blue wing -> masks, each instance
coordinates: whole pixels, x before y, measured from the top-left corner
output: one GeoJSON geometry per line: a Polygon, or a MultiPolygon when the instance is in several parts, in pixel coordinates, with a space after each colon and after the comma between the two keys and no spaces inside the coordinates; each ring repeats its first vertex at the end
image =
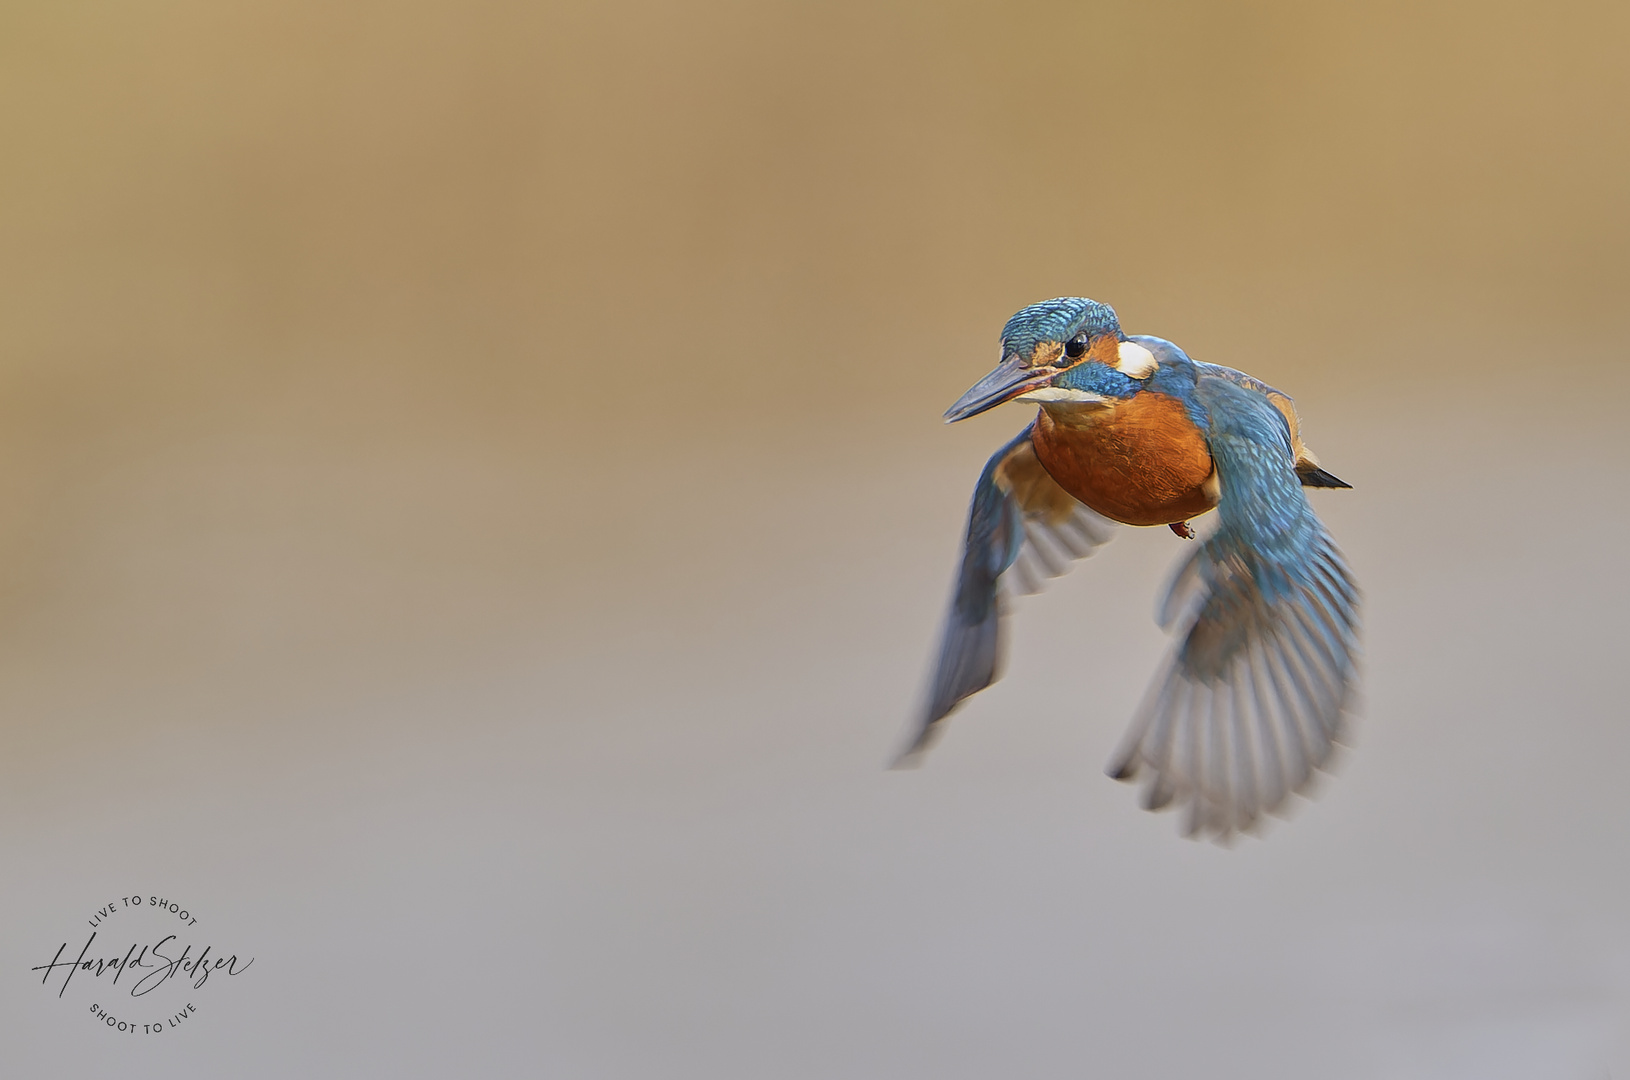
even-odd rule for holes
{"type": "Polygon", "coordinates": [[[964,551],[922,719],[912,741],[895,765],[911,763],[932,741],[942,721],[965,699],[990,685],[998,676],[1002,658],[1001,621],[1005,588],[1034,593],[1045,578],[1061,574],[1073,559],[1085,557],[1113,536],[1115,523],[1093,512],[1062,489],[1036,460],[1029,427],[989,459],[976,485],[970,510],[964,551]]]}
{"type": "Polygon", "coordinates": [[[1182,567],[1162,608],[1162,625],[1180,625],[1179,640],[1141,708],[1110,771],[1116,778],[1131,779],[1149,770],[1146,803],[1151,809],[1187,804],[1186,832],[1228,836],[1276,809],[1326,764],[1340,738],[1356,680],[1359,594],[1347,565],[1301,490],[1289,427],[1267,396],[1233,380],[1202,373],[1194,392],[1209,416],[1208,440],[1221,488],[1218,527],[1182,567]]]}

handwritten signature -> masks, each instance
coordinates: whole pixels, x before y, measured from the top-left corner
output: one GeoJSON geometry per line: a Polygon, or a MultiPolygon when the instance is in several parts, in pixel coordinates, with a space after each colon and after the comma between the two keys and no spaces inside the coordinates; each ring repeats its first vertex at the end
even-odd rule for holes
{"type": "Polygon", "coordinates": [[[173,933],[150,945],[132,943],[122,957],[116,954],[94,957],[88,956],[97,935],[94,930],[76,958],[70,961],[61,959],[69,944],[64,941],[49,964],[34,966],[31,970],[44,972],[41,982],[44,986],[58,969],[65,969],[65,974],[58,996],[62,997],[76,972],[84,971],[96,979],[109,972],[113,973],[112,984],[116,985],[121,977],[130,972],[136,981],[129,986],[131,996],[143,996],[180,974],[190,978],[194,988],[202,987],[211,974],[221,970],[228,975],[242,974],[253,962],[253,957],[241,963],[236,955],[211,959],[212,946],[205,946],[201,953],[193,958],[191,945],[184,945],[179,956],[172,957],[162,950],[174,951],[173,944],[179,938],[173,933]],[[146,971],[138,979],[134,972],[146,971]]]}

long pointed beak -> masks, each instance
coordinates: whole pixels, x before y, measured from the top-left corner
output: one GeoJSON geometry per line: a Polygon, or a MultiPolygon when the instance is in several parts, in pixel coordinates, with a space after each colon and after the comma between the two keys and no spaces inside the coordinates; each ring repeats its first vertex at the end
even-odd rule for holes
{"type": "Polygon", "coordinates": [[[945,414],[945,422],[951,423],[977,415],[1047,382],[1058,373],[1046,368],[1037,371],[1025,368],[1017,352],[1005,354],[1001,363],[960,397],[945,414]]]}

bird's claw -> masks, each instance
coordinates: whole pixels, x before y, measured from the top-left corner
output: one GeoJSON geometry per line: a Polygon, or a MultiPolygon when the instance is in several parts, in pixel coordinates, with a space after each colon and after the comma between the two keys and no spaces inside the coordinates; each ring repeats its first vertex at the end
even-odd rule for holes
{"type": "Polygon", "coordinates": [[[1197,534],[1193,527],[1186,521],[1170,523],[1169,527],[1174,534],[1184,539],[1192,540],[1196,538],[1197,534]]]}

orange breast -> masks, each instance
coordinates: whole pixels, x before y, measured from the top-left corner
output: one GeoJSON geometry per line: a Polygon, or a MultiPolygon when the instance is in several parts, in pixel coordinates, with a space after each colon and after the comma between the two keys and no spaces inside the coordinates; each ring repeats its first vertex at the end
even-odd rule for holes
{"type": "Polygon", "coordinates": [[[1128,525],[1158,525],[1184,521],[1216,506],[1215,486],[1207,483],[1214,468],[1202,436],[1178,399],[1146,391],[1113,408],[1059,419],[1042,408],[1032,438],[1040,463],[1067,492],[1099,513],[1128,525]]]}

